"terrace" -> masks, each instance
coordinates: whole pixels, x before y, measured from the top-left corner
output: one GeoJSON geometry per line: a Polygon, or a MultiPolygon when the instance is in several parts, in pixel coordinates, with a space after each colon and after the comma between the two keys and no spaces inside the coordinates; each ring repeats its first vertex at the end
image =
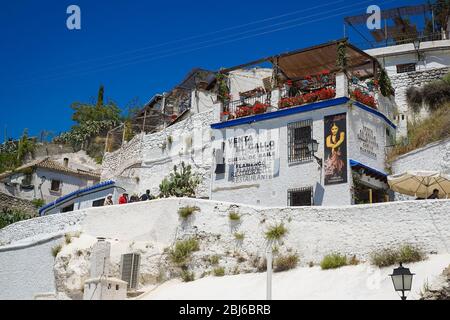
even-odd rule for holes
{"type": "Polygon", "coordinates": [[[218,95],[219,99],[222,103],[221,122],[262,114],[279,111],[285,109],[304,106],[322,101],[343,97],[347,97],[379,111],[389,118],[393,119],[394,107],[389,101],[393,92],[383,70],[377,60],[350,44],[345,39],[302,50],[292,52],[263,59],[221,71],[217,81],[218,95]]]}

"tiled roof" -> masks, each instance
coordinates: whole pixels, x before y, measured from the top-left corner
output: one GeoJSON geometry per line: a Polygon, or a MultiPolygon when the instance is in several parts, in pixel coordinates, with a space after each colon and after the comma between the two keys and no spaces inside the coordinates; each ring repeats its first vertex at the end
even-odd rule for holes
{"type": "Polygon", "coordinates": [[[78,169],[73,169],[62,165],[52,160],[51,161],[48,157],[43,159],[33,161],[14,170],[15,171],[10,171],[0,174],[0,179],[5,178],[15,173],[28,168],[44,168],[49,170],[54,171],[65,173],[70,175],[81,176],[87,177],[100,180],[100,174],[95,172],[78,169]]]}

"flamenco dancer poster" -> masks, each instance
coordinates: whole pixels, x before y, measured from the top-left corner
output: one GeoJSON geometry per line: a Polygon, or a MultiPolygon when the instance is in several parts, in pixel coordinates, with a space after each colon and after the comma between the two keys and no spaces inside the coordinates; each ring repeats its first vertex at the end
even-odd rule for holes
{"type": "Polygon", "coordinates": [[[346,121],[346,113],[342,114],[330,116],[324,118],[325,138],[325,185],[331,185],[347,183],[348,180],[347,175],[347,144],[346,121]]]}

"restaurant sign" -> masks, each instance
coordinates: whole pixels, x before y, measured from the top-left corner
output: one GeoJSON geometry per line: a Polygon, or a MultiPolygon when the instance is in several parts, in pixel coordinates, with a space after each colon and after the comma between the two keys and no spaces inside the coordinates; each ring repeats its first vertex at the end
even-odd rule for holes
{"type": "Polygon", "coordinates": [[[363,126],[358,133],[357,137],[359,142],[360,152],[372,158],[377,159],[377,153],[379,150],[379,146],[377,140],[377,138],[373,130],[365,126],[363,126]]]}
{"type": "Polygon", "coordinates": [[[228,167],[228,181],[235,183],[239,183],[266,180],[270,180],[279,175],[280,165],[278,145],[279,131],[277,130],[266,130],[259,132],[227,139],[225,155],[226,163],[228,167]]]}

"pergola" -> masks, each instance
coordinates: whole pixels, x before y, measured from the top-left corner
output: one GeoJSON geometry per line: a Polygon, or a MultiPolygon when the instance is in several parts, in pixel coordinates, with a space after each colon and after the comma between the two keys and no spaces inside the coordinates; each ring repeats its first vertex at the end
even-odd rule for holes
{"type": "Polygon", "coordinates": [[[296,81],[321,72],[327,70],[333,73],[341,70],[337,65],[339,46],[344,45],[347,62],[346,70],[351,74],[358,73],[361,78],[376,76],[379,65],[377,60],[363,51],[349,43],[347,38],[342,39],[311,47],[264,58],[230,68],[221,70],[220,73],[225,74],[237,70],[259,65],[267,62],[271,63],[278,76],[287,80],[291,80],[296,81]]]}

